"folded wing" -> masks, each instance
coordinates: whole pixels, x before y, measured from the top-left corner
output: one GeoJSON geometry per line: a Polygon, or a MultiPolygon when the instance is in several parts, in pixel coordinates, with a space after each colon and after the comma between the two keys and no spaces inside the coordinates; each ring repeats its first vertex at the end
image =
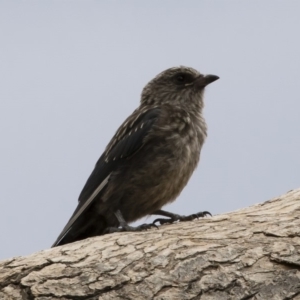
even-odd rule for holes
{"type": "Polygon", "coordinates": [[[84,214],[87,209],[93,202],[107,184],[109,184],[109,180],[112,172],[116,171],[123,161],[132,158],[147,141],[147,138],[160,113],[160,108],[150,108],[152,109],[137,110],[122,124],[106,148],[105,152],[101,156],[97,162],[93,171],[87,181],[79,197],[79,203],[72,216],[55,242],[52,247],[60,245],[61,241],[72,231],[80,217],[84,214]]]}

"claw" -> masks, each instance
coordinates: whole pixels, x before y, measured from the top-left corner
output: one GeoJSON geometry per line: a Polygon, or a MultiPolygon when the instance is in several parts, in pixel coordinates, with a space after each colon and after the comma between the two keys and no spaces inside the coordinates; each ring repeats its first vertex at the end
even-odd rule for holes
{"type": "Polygon", "coordinates": [[[133,232],[144,231],[150,229],[151,229],[154,227],[158,229],[158,226],[152,223],[150,224],[143,224],[135,227],[127,225],[127,224],[120,227],[110,227],[106,228],[104,234],[112,233],[117,232],[133,232]]]}
{"type": "Polygon", "coordinates": [[[159,225],[168,224],[166,223],[171,223],[176,222],[171,219],[167,219],[159,218],[157,219],[156,219],[151,223],[156,226],[158,226],[154,223],[159,222],[159,225]]]}
{"type": "Polygon", "coordinates": [[[134,231],[137,231],[151,229],[153,227],[157,228],[158,230],[158,226],[156,224],[152,223],[148,224],[143,224],[136,227],[130,227],[134,229],[134,231]]]}

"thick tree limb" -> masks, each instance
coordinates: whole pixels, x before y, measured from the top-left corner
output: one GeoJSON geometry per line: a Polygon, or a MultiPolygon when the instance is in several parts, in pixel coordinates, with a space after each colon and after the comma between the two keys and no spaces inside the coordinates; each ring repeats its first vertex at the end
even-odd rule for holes
{"type": "Polygon", "coordinates": [[[97,299],[101,300],[122,299],[170,299],[174,300],[195,299],[300,299],[300,189],[264,203],[230,213],[184,223],[163,226],[146,232],[132,233],[115,233],[39,252],[30,256],[13,258],[0,263],[0,299],[37,299],[41,300],[56,299],[97,299]]]}

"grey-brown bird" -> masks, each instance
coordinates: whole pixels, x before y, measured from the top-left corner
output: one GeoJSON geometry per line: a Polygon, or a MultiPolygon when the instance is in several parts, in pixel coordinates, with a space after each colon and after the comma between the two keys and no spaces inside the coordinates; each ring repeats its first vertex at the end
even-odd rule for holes
{"type": "Polygon", "coordinates": [[[181,66],[168,69],[159,74],[145,86],[142,92],[140,105],[124,122],[117,131],[98,160],[79,197],[79,203],[72,216],[52,247],[115,231],[131,231],[147,229],[157,222],[161,223],[190,220],[196,217],[205,216],[209,212],[201,212],[187,217],[174,214],[161,210],[164,205],[175,200],[189,180],[199,161],[200,153],[207,134],[207,127],[202,114],[203,106],[203,95],[205,87],[220,77],[213,75],[203,75],[192,68],[181,66]],[[162,215],[169,219],[158,219],[153,223],[133,227],[127,224],[147,215],[162,215]]]}

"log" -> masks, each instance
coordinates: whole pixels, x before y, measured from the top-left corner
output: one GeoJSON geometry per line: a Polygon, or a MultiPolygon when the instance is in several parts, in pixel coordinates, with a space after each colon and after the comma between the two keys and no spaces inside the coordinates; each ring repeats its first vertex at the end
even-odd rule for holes
{"type": "Polygon", "coordinates": [[[91,300],[132,299],[178,300],[193,299],[209,300],[232,299],[300,299],[300,189],[291,191],[280,197],[243,209],[229,213],[187,222],[165,225],[159,228],[137,233],[116,233],[88,239],[59,247],[41,251],[26,257],[16,257],[0,262],[0,300],[25,299],[47,300],[52,299],[87,299],[91,300]]]}

